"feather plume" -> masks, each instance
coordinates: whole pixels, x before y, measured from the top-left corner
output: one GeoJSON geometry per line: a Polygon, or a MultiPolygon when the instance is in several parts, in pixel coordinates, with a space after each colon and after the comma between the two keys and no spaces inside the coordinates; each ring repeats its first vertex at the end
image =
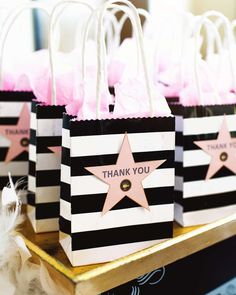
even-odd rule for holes
{"type": "Polygon", "coordinates": [[[55,295],[53,294],[62,295],[68,295],[69,293],[52,280],[46,268],[42,263],[39,265],[34,264],[29,261],[31,255],[26,246],[22,237],[17,234],[17,228],[22,224],[23,218],[20,214],[21,210],[21,201],[16,191],[19,184],[14,185],[9,174],[9,185],[3,188],[0,204],[0,281],[0,295],[55,295]]]}

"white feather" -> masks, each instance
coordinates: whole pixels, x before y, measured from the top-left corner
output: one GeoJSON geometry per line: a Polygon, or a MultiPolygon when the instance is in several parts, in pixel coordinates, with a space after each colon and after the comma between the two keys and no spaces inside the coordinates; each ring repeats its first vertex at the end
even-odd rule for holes
{"type": "Polygon", "coordinates": [[[9,186],[3,189],[2,198],[0,205],[0,282],[0,295],[68,295],[67,291],[60,287],[58,283],[53,282],[46,268],[42,263],[39,265],[34,264],[29,261],[31,255],[26,246],[23,239],[16,232],[17,227],[22,223],[23,219],[20,215],[21,207],[21,202],[16,192],[17,184],[15,187],[9,174],[9,186]]]}

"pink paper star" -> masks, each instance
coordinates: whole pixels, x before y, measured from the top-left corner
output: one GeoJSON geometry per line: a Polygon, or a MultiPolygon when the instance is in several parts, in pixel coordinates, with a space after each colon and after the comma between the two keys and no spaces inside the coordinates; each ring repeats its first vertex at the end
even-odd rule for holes
{"type": "Polygon", "coordinates": [[[236,138],[231,138],[230,132],[228,130],[227,126],[226,117],[224,117],[218,136],[216,140],[211,140],[197,141],[193,142],[203,150],[203,151],[211,156],[211,160],[209,166],[206,177],[206,180],[208,180],[218,171],[224,166],[230,170],[236,175],[236,138]]]}
{"type": "Polygon", "coordinates": [[[55,156],[60,157],[61,157],[61,150],[62,150],[61,146],[52,146],[47,148],[52,151],[55,155],[55,156]]]}
{"type": "Polygon", "coordinates": [[[8,150],[5,161],[7,163],[19,155],[24,151],[28,151],[29,139],[29,133],[30,117],[29,110],[26,103],[24,105],[21,112],[17,125],[4,125],[0,126],[0,132],[3,136],[11,141],[11,144],[8,150]]]}
{"type": "Polygon", "coordinates": [[[127,134],[125,134],[119,155],[118,156],[117,163],[113,165],[90,167],[86,167],[85,169],[92,173],[98,178],[109,185],[109,189],[104,205],[103,209],[102,214],[103,215],[110,210],[119,202],[126,196],[128,197],[141,206],[149,210],[147,199],[141,182],[166,160],[160,160],[143,162],[139,162],[135,163],[132,153],[127,134]]]}

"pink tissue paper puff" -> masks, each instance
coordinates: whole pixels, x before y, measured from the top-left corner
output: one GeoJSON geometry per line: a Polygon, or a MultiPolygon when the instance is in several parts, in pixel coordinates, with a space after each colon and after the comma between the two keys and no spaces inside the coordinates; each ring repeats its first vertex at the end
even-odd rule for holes
{"type": "MultiPolygon", "coordinates": [[[[69,53],[56,53],[54,59],[55,65],[54,72],[56,83],[56,95],[58,105],[66,105],[74,100],[78,98],[81,86],[80,87],[81,79],[81,57],[80,50],[76,48],[69,53]]],[[[32,54],[29,61],[25,67],[24,71],[24,75],[28,77],[30,87],[34,93],[38,101],[44,102],[49,105],[51,104],[52,87],[51,72],[49,64],[49,54],[48,50],[42,50],[32,54]]],[[[96,60],[94,56],[94,42],[89,41],[86,45],[85,58],[85,78],[96,78],[96,69],[95,64],[96,60]]]]}
{"type": "Polygon", "coordinates": [[[188,84],[189,78],[189,64],[193,65],[193,61],[194,47],[193,39],[186,40],[186,45],[183,45],[182,52],[178,57],[174,57],[170,58],[166,52],[158,51],[157,52],[155,57],[155,61],[154,80],[158,88],[160,93],[166,97],[178,97],[181,90],[188,84]]]}
{"type": "MultiPolygon", "coordinates": [[[[219,100],[220,98],[219,104],[230,104],[236,102],[236,98],[235,94],[231,92],[230,88],[230,84],[228,84],[228,87],[222,87],[221,88],[222,84],[217,83],[217,77],[214,69],[210,68],[207,62],[201,59],[198,62],[198,68],[200,83],[201,91],[203,96],[201,101],[204,101],[204,105],[212,105],[216,104],[216,98],[214,93],[213,86],[215,88],[215,92],[219,94],[219,100]]],[[[196,85],[196,78],[193,73],[193,67],[191,70],[191,64],[189,64],[189,78],[186,86],[180,92],[180,102],[185,106],[195,106],[201,104],[198,93],[196,85]]],[[[228,79],[231,80],[231,79],[228,74],[228,79]]]]}
{"type": "Polygon", "coordinates": [[[236,69],[235,65],[236,59],[234,55],[233,58],[233,65],[231,69],[229,54],[229,50],[223,50],[223,52],[219,54],[212,54],[208,57],[207,62],[207,63],[212,70],[212,72],[214,75],[214,80],[218,87],[219,91],[227,91],[225,92],[236,90],[234,85],[233,84],[233,79],[232,70],[234,71],[236,76],[236,69]]]}
{"type": "MultiPolygon", "coordinates": [[[[108,65],[108,80],[109,86],[113,86],[117,83],[123,80],[126,80],[135,76],[143,71],[143,67],[139,57],[139,62],[138,62],[136,41],[132,38],[126,38],[116,50],[110,54],[108,65]]],[[[148,66],[150,70],[150,72],[154,72],[154,67],[155,45],[155,41],[147,40],[149,39],[144,39],[144,48],[148,66]]]]}
{"type": "MultiPolygon", "coordinates": [[[[22,70],[22,75],[19,80],[25,82],[28,77],[29,88],[32,90],[38,101],[43,102],[46,104],[51,104],[51,71],[49,65],[49,57],[48,50],[43,50],[35,52],[29,56],[28,62],[25,65],[22,70]],[[24,79],[21,78],[24,77],[24,79]]],[[[67,63],[68,59],[68,56],[64,54],[57,54],[60,56],[57,56],[59,66],[55,67],[55,75],[57,95],[57,104],[61,105],[65,104],[72,99],[72,93],[73,89],[72,87],[74,80],[74,76],[72,71],[72,67],[67,63]]]]}
{"type": "MultiPolygon", "coordinates": [[[[115,118],[140,117],[146,117],[150,116],[150,106],[147,91],[146,85],[143,78],[139,76],[139,77],[127,79],[127,80],[122,82],[115,85],[115,102],[116,100],[113,116],[115,118]]],[[[152,86],[154,106],[154,116],[167,116],[171,113],[168,105],[164,97],[165,96],[160,95],[156,86],[151,83],[152,86]]]]}
{"type": "MultiPolygon", "coordinates": [[[[79,90],[75,99],[67,104],[66,109],[67,114],[72,116],[76,116],[78,120],[87,120],[96,119],[96,80],[92,79],[86,79],[86,81],[80,83],[79,90]]],[[[101,97],[101,102],[100,111],[102,119],[106,119],[110,118],[109,105],[112,101],[112,97],[109,92],[108,87],[103,87],[101,97]]]]}

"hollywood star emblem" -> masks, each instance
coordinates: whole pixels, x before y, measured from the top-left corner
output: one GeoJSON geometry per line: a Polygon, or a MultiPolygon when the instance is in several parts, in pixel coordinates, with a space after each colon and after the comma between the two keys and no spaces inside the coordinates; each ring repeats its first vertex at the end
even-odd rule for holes
{"type": "Polygon", "coordinates": [[[20,117],[19,117],[17,125],[4,125],[0,126],[0,134],[9,140],[11,143],[6,156],[5,160],[6,164],[19,155],[24,151],[28,151],[29,139],[29,129],[30,119],[29,110],[26,103],[24,105],[21,111],[20,117]]]}
{"type": "Polygon", "coordinates": [[[159,160],[143,162],[135,162],[133,156],[131,148],[129,142],[127,133],[125,135],[123,141],[117,161],[115,165],[100,166],[92,167],[85,167],[85,169],[107,184],[109,185],[109,187],[105,202],[103,208],[102,214],[106,213],[110,210],[119,202],[126,196],[144,208],[149,209],[149,207],[145,193],[143,188],[142,181],[148,176],[157,168],[167,160],[159,160]]]}
{"type": "Polygon", "coordinates": [[[53,152],[56,157],[60,158],[61,156],[61,150],[62,150],[61,146],[48,146],[48,149],[53,152]]]}
{"type": "Polygon", "coordinates": [[[227,168],[235,174],[236,174],[236,138],[232,138],[228,130],[227,126],[226,117],[224,116],[223,122],[220,129],[217,139],[213,140],[195,141],[194,143],[202,149],[206,153],[211,156],[211,158],[209,166],[206,177],[206,180],[208,180],[214,176],[223,166],[227,168]]]}

